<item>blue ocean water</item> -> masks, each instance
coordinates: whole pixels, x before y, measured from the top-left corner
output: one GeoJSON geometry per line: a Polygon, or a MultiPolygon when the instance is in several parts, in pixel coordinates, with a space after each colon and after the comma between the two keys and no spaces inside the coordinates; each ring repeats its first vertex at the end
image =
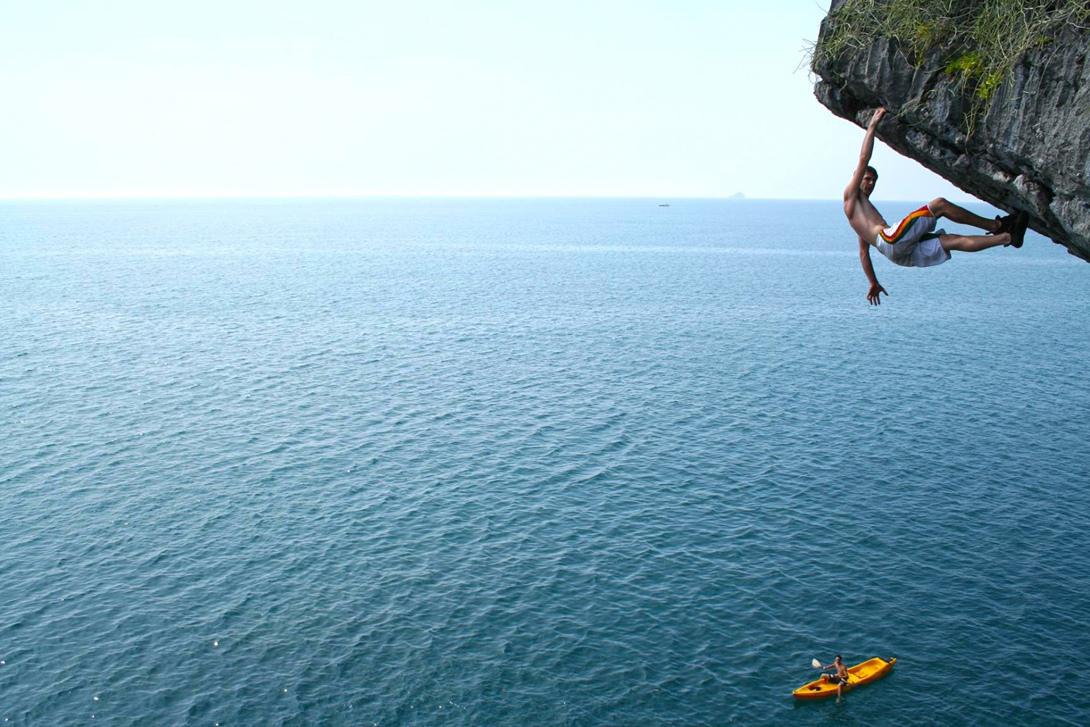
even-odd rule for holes
{"type": "MultiPolygon", "coordinates": [[[[1090,267],[1035,234],[1022,250],[993,249],[926,270],[899,269],[876,257],[878,276],[891,295],[872,309],[852,236],[835,202],[596,200],[366,200],[4,203],[0,206],[0,414],[0,719],[12,725],[403,725],[792,724],[1081,725],[1090,722],[1090,445],[1081,426],[1090,410],[1090,267]],[[850,664],[874,656],[898,656],[894,674],[835,703],[794,704],[790,694],[838,651],[850,664]]],[[[917,205],[883,205],[890,219],[917,205]]]]}

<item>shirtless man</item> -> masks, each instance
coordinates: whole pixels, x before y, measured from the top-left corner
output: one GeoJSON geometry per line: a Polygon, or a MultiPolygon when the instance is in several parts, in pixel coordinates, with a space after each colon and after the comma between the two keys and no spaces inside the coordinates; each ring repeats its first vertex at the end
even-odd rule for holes
{"type": "Polygon", "coordinates": [[[870,164],[877,125],[887,110],[881,106],[872,117],[864,138],[858,165],[851,181],[844,191],[844,212],[851,226],[858,236],[860,260],[870,284],[867,300],[873,305],[880,305],[880,293],[889,293],[877,282],[870,256],[871,245],[897,265],[923,267],[941,264],[950,258],[951,251],[974,252],[1001,245],[1021,247],[1028,222],[1028,215],[1024,212],[990,220],[977,215],[942,198],[937,198],[909,215],[896,226],[890,227],[869,199],[879,176],[870,164]],[[948,234],[943,230],[934,231],[936,220],[941,217],[987,231],[987,235],[971,236],[948,234]]]}
{"type": "Polygon", "coordinates": [[[847,683],[849,675],[847,668],[843,663],[840,654],[837,654],[833,664],[826,666],[822,666],[822,671],[832,669],[836,670],[834,674],[822,674],[822,681],[826,682],[830,682],[837,685],[838,697],[838,702],[842,697],[844,685],[847,683]]]}

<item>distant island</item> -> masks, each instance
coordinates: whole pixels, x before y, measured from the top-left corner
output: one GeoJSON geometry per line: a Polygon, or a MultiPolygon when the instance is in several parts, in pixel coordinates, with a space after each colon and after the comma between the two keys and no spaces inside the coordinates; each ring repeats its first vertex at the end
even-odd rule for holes
{"type": "Polygon", "coordinates": [[[745,195],[741,192],[737,192],[726,199],[735,200],[741,200],[745,199],[745,195]]]}

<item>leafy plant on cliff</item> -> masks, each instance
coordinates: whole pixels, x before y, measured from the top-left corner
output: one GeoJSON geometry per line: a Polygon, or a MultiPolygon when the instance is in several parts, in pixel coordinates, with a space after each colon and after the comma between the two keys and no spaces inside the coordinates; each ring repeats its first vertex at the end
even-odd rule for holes
{"type": "Polygon", "coordinates": [[[890,38],[916,64],[936,53],[946,72],[956,77],[973,96],[974,102],[966,120],[970,132],[996,90],[1022,54],[1031,48],[1049,42],[1066,29],[1086,30],[1090,20],[1090,3],[1082,0],[879,0],[847,0],[830,13],[823,39],[811,51],[811,67],[839,61],[864,51],[878,38],[890,38]]]}

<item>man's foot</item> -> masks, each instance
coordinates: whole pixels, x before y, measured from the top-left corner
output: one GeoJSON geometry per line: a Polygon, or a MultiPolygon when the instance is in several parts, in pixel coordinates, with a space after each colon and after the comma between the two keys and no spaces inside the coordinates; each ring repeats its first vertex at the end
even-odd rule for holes
{"type": "Polygon", "coordinates": [[[1019,211],[1015,215],[1009,230],[1011,238],[1009,245],[1018,248],[1022,248],[1025,233],[1028,227],[1029,214],[1023,211],[1019,211]]]}
{"type": "Polygon", "coordinates": [[[997,215],[995,219],[999,224],[997,228],[986,234],[993,235],[998,235],[1006,232],[1010,232],[1015,216],[1014,214],[1011,214],[1001,217],[997,215]]]}

